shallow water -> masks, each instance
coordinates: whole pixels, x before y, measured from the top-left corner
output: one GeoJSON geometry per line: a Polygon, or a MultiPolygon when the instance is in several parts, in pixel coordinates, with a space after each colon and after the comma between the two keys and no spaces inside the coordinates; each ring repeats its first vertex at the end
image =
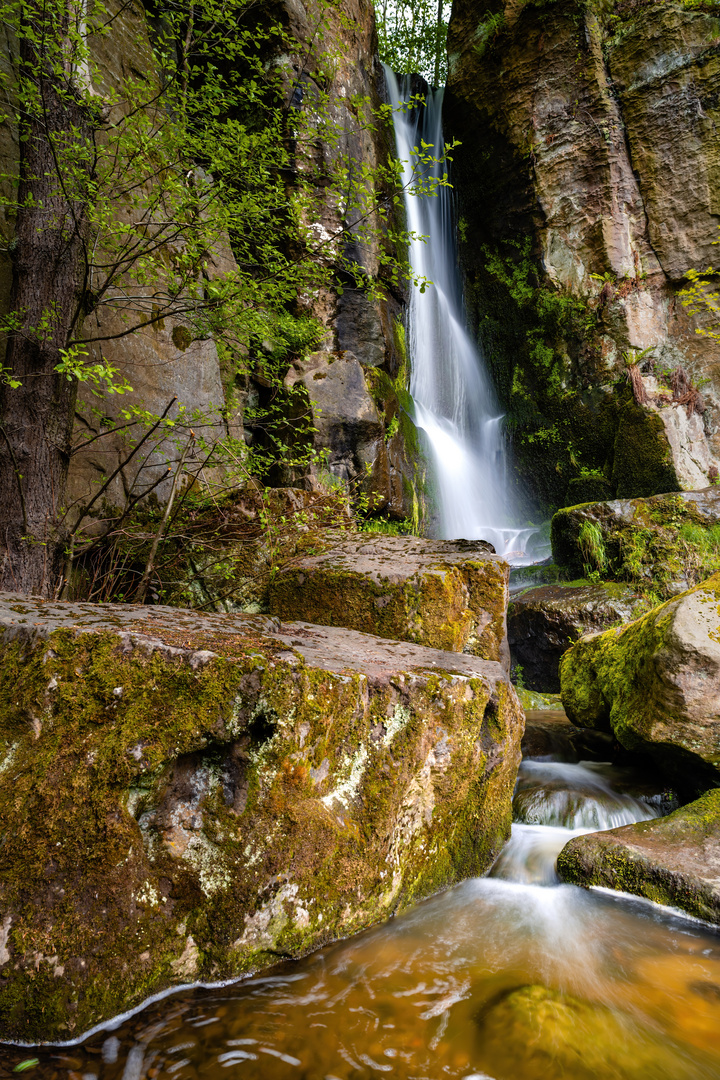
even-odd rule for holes
{"type": "Polygon", "coordinates": [[[616,788],[622,773],[605,766],[528,762],[523,765],[517,798],[534,796],[536,809],[545,803],[573,826],[518,823],[490,878],[472,880],[421,904],[407,914],[296,963],[284,963],[258,977],[223,989],[185,991],[158,1002],[114,1029],[97,1033],[80,1048],[7,1051],[7,1066],[35,1056],[40,1062],[26,1075],[61,1080],[203,1080],[210,1077],[346,1080],[383,1075],[399,1078],[490,1077],[496,1080],[718,1080],[720,1076],[720,936],[707,926],[639,900],[559,884],[553,870],[557,852],[587,817],[586,798],[596,813],[652,816],[657,810],[616,788]],[[563,782],[579,802],[567,814],[555,804],[563,782]]]}

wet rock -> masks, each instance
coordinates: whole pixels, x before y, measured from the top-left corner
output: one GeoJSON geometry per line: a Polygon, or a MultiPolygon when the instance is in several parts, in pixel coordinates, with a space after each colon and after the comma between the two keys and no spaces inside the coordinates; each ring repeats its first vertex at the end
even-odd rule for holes
{"type": "Polygon", "coordinates": [[[378,453],[384,428],[374,401],[369,391],[361,364],[353,353],[346,351],[340,354],[318,352],[295,364],[286,378],[288,387],[303,385],[310,401],[315,443],[319,450],[324,448],[328,450],[327,468],[332,475],[346,482],[363,475],[366,465],[372,465],[378,453]]]}
{"type": "Polygon", "coordinates": [[[494,1076],[522,1076],[524,1080],[543,1080],[550,1076],[572,1076],[574,1080],[596,1080],[600,1076],[612,1076],[622,1080],[676,1080],[690,1077],[682,1057],[654,1039],[651,1032],[637,1028],[630,1018],[619,1012],[542,985],[528,985],[504,991],[486,1005],[476,1019],[479,1031],[477,1049],[479,1063],[494,1076]]]}
{"type": "Polygon", "coordinates": [[[523,757],[538,757],[551,758],[559,761],[578,762],[582,760],[599,761],[612,761],[616,759],[618,747],[615,739],[607,733],[581,728],[571,724],[563,710],[526,710],[525,732],[522,741],[522,749],[523,757]]]}
{"type": "Polygon", "coordinates": [[[330,551],[300,560],[275,575],[270,588],[269,612],[284,619],[303,619],[325,625],[342,626],[433,647],[469,653],[506,664],[508,660],[505,623],[509,567],[485,542],[435,541],[416,538],[366,535],[342,540],[330,551]]]}
{"type": "Polygon", "coordinates": [[[556,866],[564,880],[585,886],[596,885],[637,894],[659,903],[676,907],[692,915],[720,925],[720,790],[711,790],[697,800],[665,817],[604,832],[575,837],[562,849],[556,866]]]}
{"type": "Polygon", "coordinates": [[[551,537],[554,560],[576,574],[593,571],[622,580],[640,583],[669,595],[696,583],[715,571],[720,563],[720,487],[712,486],[701,490],[672,493],[644,499],[627,499],[573,506],[558,511],[552,519],[551,537]]]}
{"type": "Polygon", "coordinates": [[[515,439],[514,454],[526,487],[544,507],[615,496],[630,497],[706,484],[720,449],[720,372],[716,342],[695,332],[699,322],[677,300],[677,286],[689,268],[713,266],[712,244],[716,237],[718,147],[715,131],[720,74],[716,11],[709,5],[693,7],[668,0],[639,0],[600,9],[572,0],[543,4],[478,4],[471,0],[454,0],[448,35],[449,72],[444,107],[446,137],[456,136],[463,143],[453,154],[453,173],[462,228],[461,257],[470,312],[500,380],[509,387],[508,412],[521,428],[532,420],[533,429],[515,439]],[[681,365],[703,379],[709,423],[687,416],[683,407],[646,412],[618,393],[628,350],[653,349],[652,357],[665,372],[681,365]],[[582,334],[560,329],[548,312],[560,298],[586,320],[582,334]],[[553,339],[553,379],[548,379],[535,341],[553,339]],[[544,448],[536,430],[572,432],[571,444],[551,436],[544,448]],[[528,238],[522,257],[518,253],[518,237],[528,238]]]}
{"type": "Polygon", "coordinates": [[[560,659],[566,650],[585,633],[604,629],[615,623],[630,621],[642,600],[629,588],[610,583],[602,585],[583,585],[558,584],[531,589],[513,596],[509,603],[507,619],[508,639],[513,665],[521,667],[525,684],[532,690],[556,693],[561,689],[558,668],[560,659]]]}
{"type": "Polygon", "coordinates": [[[178,983],[233,977],[346,936],[449,884],[487,870],[508,835],[524,715],[500,664],[337,629],[256,616],[206,615],[163,607],[45,603],[7,595],[0,607],[0,1039],[64,1039],[140,1002],[147,995],[178,983]]]}
{"type": "Polygon", "coordinates": [[[646,752],[673,775],[685,790],[697,791],[720,783],[720,573],[700,585],[657,607],[626,626],[583,638],[564,655],[560,668],[563,705],[570,720],[575,724],[613,733],[620,744],[630,750],[646,752]]]}

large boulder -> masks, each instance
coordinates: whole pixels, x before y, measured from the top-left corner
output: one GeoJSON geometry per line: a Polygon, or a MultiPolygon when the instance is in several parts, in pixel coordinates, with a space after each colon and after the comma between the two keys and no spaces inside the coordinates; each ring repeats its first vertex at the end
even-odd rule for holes
{"type": "Polygon", "coordinates": [[[675,492],[644,499],[626,499],[578,505],[559,510],[552,519],[551,536],[554,561],[572,572],[580,574],[595,571],[618,580],[639,583],[668,595],[693,585],[715,571],[720,564],[720,486],[712,486],[698,491],[675,492]]]}
{"type": "Polygon", "coordinates": [[[295,560],[292,565],[277,572],[270,585],[269,612],[284,619],[299,619],[330,626],[341,626],[455,652],[464,652],[507,664],[506,619],[509,567],[485,542],[440,541],[380,535],[343,538],[331,550],[315,556],[295,560]]]}
{"type": "Polygon", "coordinates": [[[697,917],[720,925],[720,790],[712,790],[691,804],[677,810],[668,816],[603,832],[574,837],[562,850],[556,867],[564,880],[586,886],[595,885],[637,894],[659,903],[677,907],[697,917]]]}
{"type": "Polygon", "coordinates": [[[562,658],[560,667],[562,703],[570,720],[577,725],[613,732],[620,744],[628,749],[652,754],[660,766],[672,772],[685,789],[696,791],[720,784],[720,572],[702,584],[657,607],[632,623],[581,639],[562,658]]]}
{"type": "Polygon", "coordinates": [[[631,589],[617,583],[590,585],[556,584],[529,589],[511,597],[507,615],[508,642],[514,667],[522,669],[523,683],[531,690],[554,693],[560,691],[559,666],[560,658],[574,642],[587,633],[608,628],[612,624],[628,622],[643,600],[631,589]]]}
{"type": "Polygon", "coordinates": [[[193,980],[231,978],[352,933],[431,893],[488,869],[510,832],[511,802],[523,725],[523,712],[500,664],[335,629],[245,615],[205,615],[163,607],[45,603],[5,596],[0,605],[0,1039],[29,1040],[68,1038],[168,987],[193,980]]]}

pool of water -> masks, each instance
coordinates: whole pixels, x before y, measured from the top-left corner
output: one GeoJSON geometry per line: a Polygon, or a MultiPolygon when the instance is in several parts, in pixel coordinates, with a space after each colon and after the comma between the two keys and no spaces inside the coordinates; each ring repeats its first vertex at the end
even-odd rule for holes
{"type": "Polygon", "coordinates": [[[637,899],[560,884],[553,869],[557,853],[572,834],[654,816],[658,806],[634,795],[626,771],[602,765],[531,761],[523,764],[518,784],[513,835],[489,877],[470,880],[361,935],[322,950],[301,961],[282,963],[256,977],[219,989],[197,989],[175,993],[70,1048],[5,1049],[4,1073],[25,1061],[34,1062],[23,1075],[50,1080],[201,1080],[218,1077],[283,1080],[348,1080],[376,1076],[418,1080],[451,1077],[500,1080],[718,1080],[720,1076],[720,936],[710,927],[637,899]]]}

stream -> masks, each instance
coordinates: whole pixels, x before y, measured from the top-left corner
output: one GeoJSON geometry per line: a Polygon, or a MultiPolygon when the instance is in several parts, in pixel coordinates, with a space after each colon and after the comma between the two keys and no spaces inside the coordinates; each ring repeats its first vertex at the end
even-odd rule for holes
{"type": "Polygon", "coordinates": [[[554,870],[556,855],[572,834],[656,817],[660,803],[630,771],[604,764],[531,759],[523,761],[515,793],[513,834],[488,877],[468,881],[375,928],[296,962],[285,962],[253,978],[220,988],[183,990],[153,1002],[131,1017],[110,1023],[76,1047],[0,1048],[0,1076],[24,1062],[35,1062],[24,1071],[35,1080],[181,1080],[239,1076],[249,1080],[355,1080],[372,1076],[416,1080],[457,1077],[469,1080],[717,1080],[720,1076],[720,936],[709,926],[630,896],[560,884],[554,870]]]}

